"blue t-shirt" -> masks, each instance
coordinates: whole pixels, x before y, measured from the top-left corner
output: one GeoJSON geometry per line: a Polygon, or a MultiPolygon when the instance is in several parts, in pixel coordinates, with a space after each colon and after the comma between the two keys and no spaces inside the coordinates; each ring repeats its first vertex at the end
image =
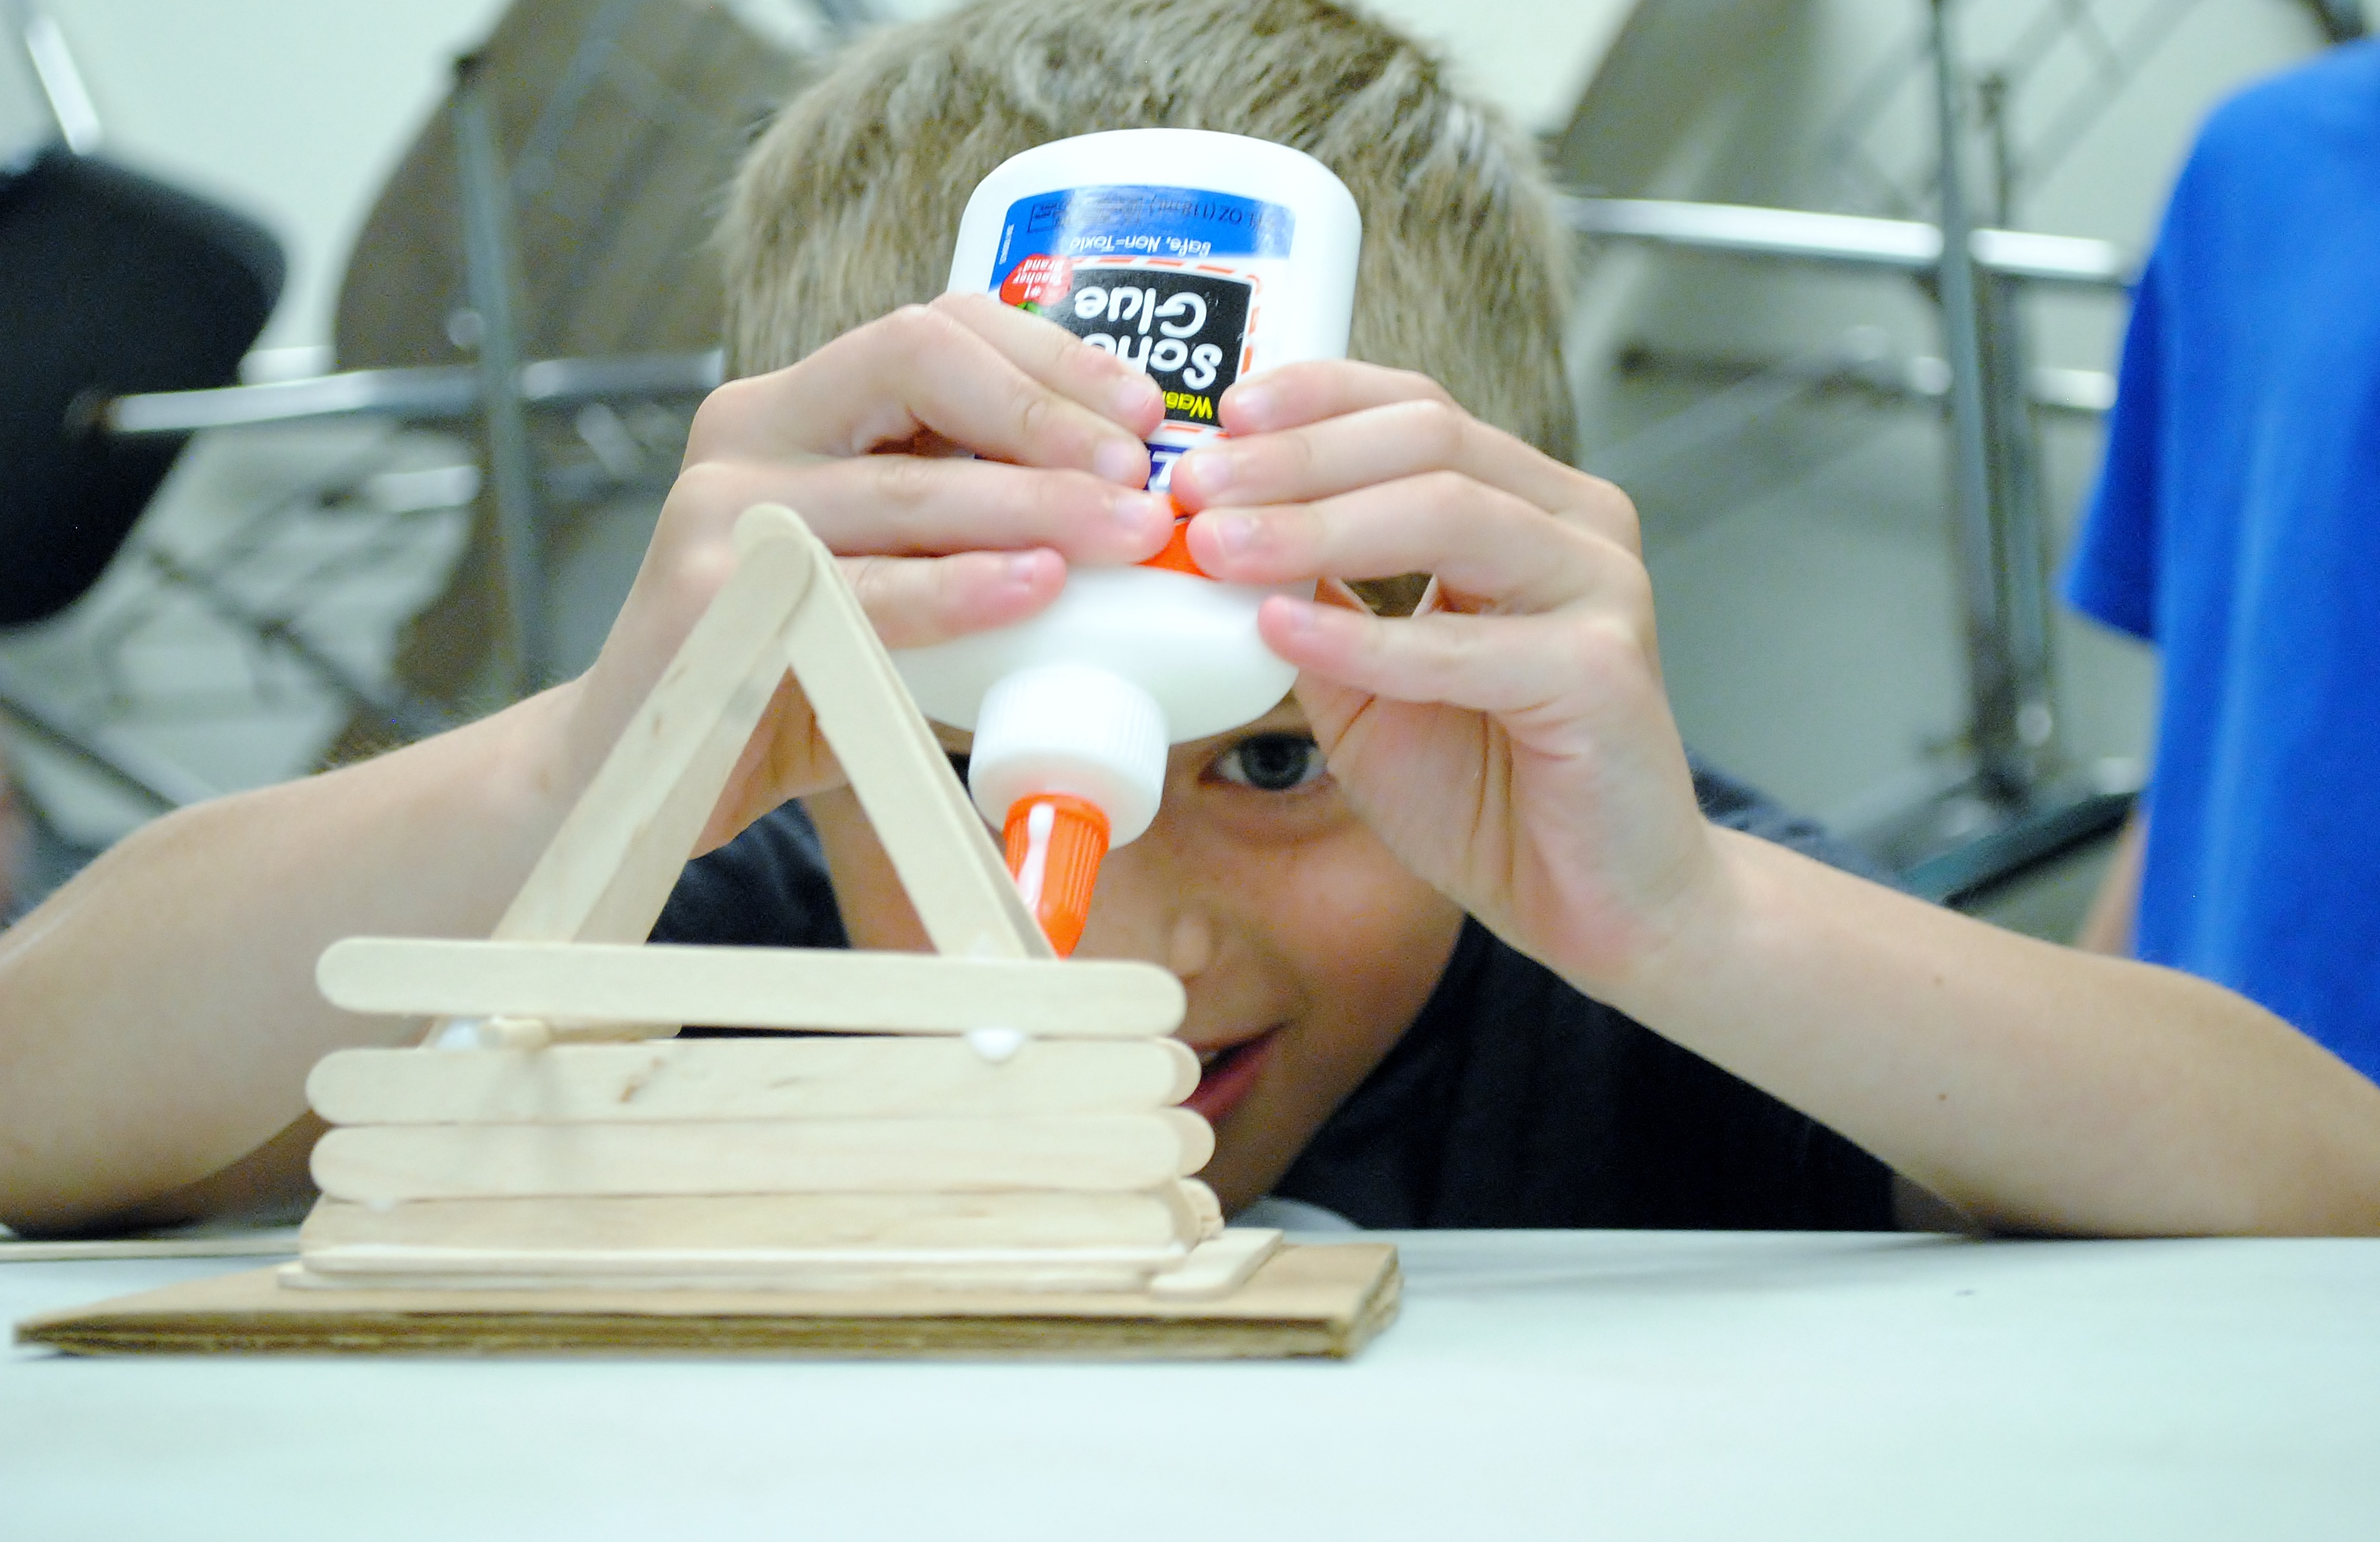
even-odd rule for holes
{"type": "Polygon", "coordinates": [[[2240,95],[2215,113],[2177,184],[2157,246],[2137,291],[2100,486],[2067,582],[2070,601],[2088,614],[2157,645],[2165,672],[2135,947],[2140,956],[2225,983],[2299,1026],[2369,1075],[2380,1075],[2380,42],[2340,48],[2240,95]]]}

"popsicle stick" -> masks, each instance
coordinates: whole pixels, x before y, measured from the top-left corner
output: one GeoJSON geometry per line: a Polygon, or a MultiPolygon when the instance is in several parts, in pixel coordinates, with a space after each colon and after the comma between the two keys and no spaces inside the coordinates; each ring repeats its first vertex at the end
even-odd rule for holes
{"type": "Polygon", "coordinates": [[[822,549],[789,512],[773,506],[749,511],[738,528],[739,565],[698,623],[560,829],[493,932],[498,939],[635,942],[648,936],[746,744],[785,672],[784,636],[789,619],[816,583],[822,549]]]}
{"type": "Polygon", "coordinates": [[[125,1238],[63,1241],[0,1240],[0,1264],[143,1260],[167,1258],[207,1258],[285,1256],[296,1250],[297,1243],[289,1228],[277,1226],[260,1232],[220,1233],[200,1237],[125,1238]]]}
{"type": "Polygon", "coordinates": [[[560,1042],[578,1044],[639,1041],[674,1038],[684,1024],[579,1023],[504,1015],[486,1017],[451,1017],[429,1042],[430,1047],[449,1050],[537,1050],[560,1042]]]}
{"type": "Polygon", "coordinates": [[[1154,1274],[1148,1287],[1151,1294],[1161,1299],[1185,1300],[1219,1297],[1236,1290],[1281,1246],[1283,1233],[1275,1228],[1228,1228],[1219,1235],[1199,1245],[1181,1266],[1154,1274]]]}
{"type": "Polygon", "coordinates": [[[306,1084],[316,1113],[334,1124],[641,1123],[871,1117],[966,1117],[1140,1112],[1177,1104],[1196,1087],[1197,1058],[1177,1039],[1034,1040],[1005,1062],[989,1063],[959,1038],[717,1039],[637,1044],[563,1045],[544,1052],[463,1051],[425,1058],[409,1050],[358,1049],[334,1052],[318,1062],[306,1084]]]}
{"type": "Polygon", "coordinates": [[[554,1196],[919,1192],[994,1193],[1018,1189],[1111,1191],[1149,1188],[1198,1170],[1212,1154],[1212,1130],[1196,1114],[1177,1108],[1147,1114],[1050,1118],[875,1120],[664,1124],[371,1126],[332,1130],[315,1147],[311,1166],[317,1184],[330,1197],[370,1203],[419,1199],[554,1196]]]}
{"type": "Polygon", "coordinates": [[[300,1287],[495,1289],[545,1289],[591,1282],[675,1289],[743,1288],[813,1290],[1143,1290],[1159,1300],[1216,1299],[1240,1288],[1282,1244],[1279,1230],[1232,1228],[1192,1249],[1176,1243],[1160,1248],[1086,1247],[898,1249],[489,1249],[347,1245],[308,1250],[287,1278],[300,1287]]]}
{"type": "Polygon", "coordinates": [[[302,1230],[302,1250],[310,1257],[329,1248],[370,1247],[547,1253],[756,1250],[902,1250],[1090,1248],[1144,1252],[1187,1246],[1201,1240],[1197,1219],[1182,1183],[1133,1193],[1018,1192],[990,1195],[915,1194],[619,1196],[419,1200],[376,1208],[333,1199],[318,1205],[302,1230]]]}
{"type": "Polygon", "coordinates": [[[1200,1240],[1219,1235],[1225,1228],[1225,1219],[1218,1197],[1208,1184],[1196,1179],[1184,1179],[1181,1185],[1183,1195],[1191,1207],[1200,1240]]]}
{"type": "Polygon", "coordinates": [[[815,584],[789,627],[789,654],[812,709],[938,953],[959,957],[1050,958],[1053,951],[1017,892],[1001,855],[857,601],[829,560],[825,569],[835,580],[815,584]]]}
{"type": "Polygon", "coordinates": [[[1166,970],[1132,961],[1033,961],[825,950],[350,938],[332,945],[318,962],[317,983],[330,1002],[352,1011],[399,1014],[480,1017],[501,1015],[591,1024],[696,1023],[722,1026],[945,1034],[994,1026],[1052,1038],[1139,1038],[1168,1034],[1182,1020],[1186,1000],[1179,981],[1166,970]]]}
{"type": "Polygon", "coordinates": [[[283,1286],[323,1291],[589,1292],[774,1291],[824,1293],[1140,1293],[1185,1255],[1179,1247],[1161,1254],[1053,1249],[1033,1254],[978,1256],[964,1252],[723,1254],[603,1254],[533,1257],[499,1252],[391,1257],[380,1250],[346,1248],[284,1267],[283,1286]]]}

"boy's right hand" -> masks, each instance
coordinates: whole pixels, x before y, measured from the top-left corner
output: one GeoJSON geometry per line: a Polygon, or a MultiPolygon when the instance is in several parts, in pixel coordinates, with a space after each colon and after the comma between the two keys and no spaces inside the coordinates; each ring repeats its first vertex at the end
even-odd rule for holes
{"type": "MultiPolygon", "coordinates": [[[[1143,442],[1163,413],[1159,389],[1148,376],[1050,323],[983,296],[945,296],[852,331],[790,368],[722,385],[698,411],[686,456],[633,589],[572,710],[572,774],[589,777],[734,567],[732,528],[747,507],[768,501],[792,506],[843,560],[844,573],[888,646],[911,648],[1025,619],[1056,599],[1068,564],[1124,565],[1155,554],[1172,532],[1171,503],[1143,491],[1149,469],[1143,442]]],[[[842,779],[800,694],[788,681],[747,750],[702,840],[708,849],[788,798],[825,789],[842,779]]]]}

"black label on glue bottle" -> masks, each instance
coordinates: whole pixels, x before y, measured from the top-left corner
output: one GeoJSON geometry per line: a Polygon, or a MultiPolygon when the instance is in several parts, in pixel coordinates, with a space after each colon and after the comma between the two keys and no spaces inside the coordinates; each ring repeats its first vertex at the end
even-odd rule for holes
{"type": "Polygon", "coordinates": [[[1020,199],[1007,212],[990,281],[1003,302],[1044,316],[1149,374],[1164,392],[1165,419],[1150,444],[1152,492],[1166,489],[1174,459],[1204,439],[1220,434],[1216,403],[1234,381],[1258,366],[1265,281],[1289,259],[1295,225],[1291,210],[1269,201],[1186,188],[1134,185],[1075,188],[1020,199]]]}

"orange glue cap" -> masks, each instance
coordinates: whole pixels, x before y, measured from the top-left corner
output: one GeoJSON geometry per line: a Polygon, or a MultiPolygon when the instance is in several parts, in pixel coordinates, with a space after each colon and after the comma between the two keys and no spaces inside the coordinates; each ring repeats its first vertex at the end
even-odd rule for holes
{"type": "Polygon", "coordinates": [[[1187,527],[1192,516],[1182,510],[1168,491],[1163,495],[1173,509],[1174,518],[1168,541],[1159,553],[1142,562],[1140,566],[1173,571],[1199,577],[1209,577],[1197,565],[1188,550],[1186,539],[1187,527]]]}
{"type": "Polygon", "coordinates": [[[1040,794],[1016,800],[1008,810],[1003,832],[1006,862],[1026,902],[1059,955],[1070,956],[1084,930],[1099,866],[1110,845],[1111,823],[1099,807],[1087,799],[1064,794],[1040,794]]]}

